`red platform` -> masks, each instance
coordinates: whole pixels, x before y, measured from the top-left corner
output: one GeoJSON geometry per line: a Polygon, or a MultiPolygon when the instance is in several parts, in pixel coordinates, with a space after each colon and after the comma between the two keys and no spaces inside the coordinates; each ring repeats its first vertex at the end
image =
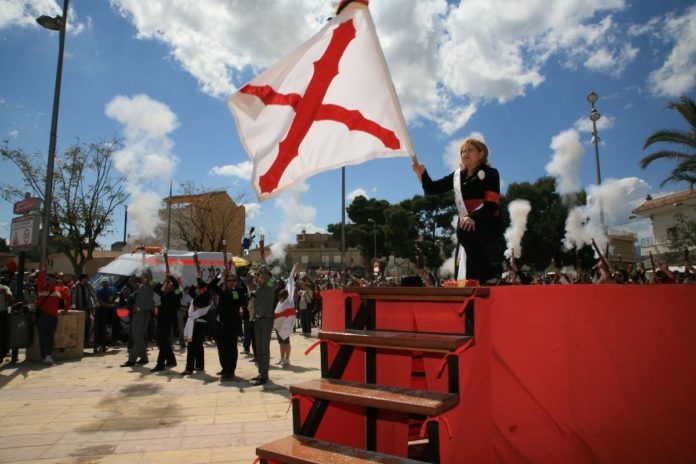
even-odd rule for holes
{"type": "MultiPolygon", "coordinates": [[[[696,286],[549,285],[493,287],[488,298],[475,298],[475,341],[459,354],[460,405],[440,416],[440,455],[442,463],[696,463],[696,286]]],[[[376,329],[464,334],[463,302],[409,301],[384,301],[376,300],[376,329]]],[[[360,448],[365,447],[365,420],[363,407],[330,405],[317,432],[318,439],[360,448]]],[[[409,352],[381,350],[377,353],[377,384],[412,387],[413,359],[409,352]]],[[[377,451],[405,457],[409,434],[408,423],[396,413],[379,413],[377,423],[377,451]]],[[[323,292],[323,329],[338,330],[345,329],[344,301],[347,296],[356,308],[361,304],[357,296],[339,290],[323,292]]],[[[447,371],[441,374],[442,356],[425,354],[423,360],[427,390],[447,392],[447,371]]],[[[365,381],[364,356],[352,356],[342,379],[365,381]]],[[[328,345],[329,362],[336,354],[338,348],[328,345]]],[[[302,398],[304,416],[311,401],[302,398]]]]}

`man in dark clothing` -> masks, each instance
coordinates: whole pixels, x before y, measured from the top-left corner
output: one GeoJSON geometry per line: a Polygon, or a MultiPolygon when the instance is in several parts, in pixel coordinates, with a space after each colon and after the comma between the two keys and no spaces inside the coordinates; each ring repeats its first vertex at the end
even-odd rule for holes
{"type": "Polygon", "coordinates": [[[153,372],[161,371],[168,367],[173,367],[177,365],[176,359],[173,351],[170,338],[173,329],[177,324],[177,314],[180,310],[180,303],[181,293],[177,279],[171,275],[167,275],[163,283],[158,283],[154,289],[155,293],[159,295],[161,299],[157,317],[157,342],[159,351],[156,366],[150,370],[153,372]]]}
{"type": "Polygon", "coordinates": [[[73,309],[85,312],[84,325],[84,342],[83,346],[86,348],[90,346],[91,323],[94,313],[97,298],[93,287],[90,285],[87,274],[81,274],[78,278],[78,283],[72,286],[70,293],[73,309]]]}
{"type": "Polygon", "coordinates": [[[222,289],[218,285],[218,278],[211,283],[211,288],[219,297],[217,305],[218,309],[214,329],[219,358],[222,369],[218,374],[222,380],[234,380],[238,357],[237,341],[241,330],[240,310],[246,304],[247,296],[238,284],[237,276],[229,274],[225,271],[224,276],[224,285],[222,289]]]}
{"type": "Polygon", "coordinates": [[[208,331],[206,316],[213,303],[210,292],[208,290],[208,284],[200,278],[200,272],[196,287],[192,291],[195,295],[189,309],[189,313],[184,332],[185,339],[187,340],[187,354],[186,367],[184,371],[179,374],[184,375],[191,375],[194,370],[200,371],[204,371],[204,350],[203,343],[208,331]]]}
{"type": "Polygon", "coordinates": [[[265,267],[260,270],[257,281],[258,287],[255,293],[255,312],[256,318],[255,327],[256,357],[258,364],[258,368],[259,376],[253,379],[253,385],[265,385],[268,381],[268,374],[270,362],[270,346],[273,329],[274,319],[274,310],[277,302],[275,293],[274,284],[270,271],[265,267]]]}
{"type": "Polygon", "coordinates": [[[107,321],[110,319],[111,313],[117,307],[118,295],[116,288],[112,286],[108,278],[103,278],[100,284],[102,286],[96,291],[97,299],[97,307],[95,311],[94,349],[95,354],[101,351],[106,353],[106,329],[107,321]]]}

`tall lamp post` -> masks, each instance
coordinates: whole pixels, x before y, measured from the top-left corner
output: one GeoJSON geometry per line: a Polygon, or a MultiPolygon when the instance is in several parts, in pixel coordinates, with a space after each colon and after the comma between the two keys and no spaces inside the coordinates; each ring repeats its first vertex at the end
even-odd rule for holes
{"type": "MultiPolygon", "coordinates": [[[[596,122],[601,118],[601,114],[596,110],[595,104],[598,99],[598,94],[593,91],[587,95],[587,100],[591,106],[591,111],[589,117],[592,123],[592,142],[594,146],[596,167],[596,179],[597,185],[601,185],[601,176],[598,145],[601,139],[598,137],[596,122]]],[[[603,210],[600,202],[600,219],[603,230],[606,229],[605,224],[603,210]]]]}
{"type": "Polygon", "coordinates": [[[377,259],[377,244],[376,225],[376,221],[373,219],[368,219],[368,223],[372,223],[373,227],[374,241],[374,261],[378,260],[377,259]]]}
{"type": "Polygon", "coordinates": [[[40,268],[43,269],[46,264],[47,252],[48,232],[50,220],[53,186],[53,174],[54,170],[59,106],[62,74],[62,68],[66,26],[69,0],[64,0],[63,11],[63,16],[58,15],[52,18],[44,15],[36,19],[37,23],[43,27],[51,30],[59,32],[59,49],[55,85],[53,107],[46,177],[43,211],[42,226],[40,241],[40,268]]]}

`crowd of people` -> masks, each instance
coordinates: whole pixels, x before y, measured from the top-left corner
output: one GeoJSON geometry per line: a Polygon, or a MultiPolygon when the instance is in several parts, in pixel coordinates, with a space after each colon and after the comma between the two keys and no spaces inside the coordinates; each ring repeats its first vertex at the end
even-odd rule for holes
{"type": "MultiPolygon", "coordinates": [[[[293,269],[287,281],[274,278],[267,267],[263,266],[241,278],[226,269],[208,283],[199,275],[194,285],[183,286],[175,276],[168,274],[160,282],[156,282],[147,268],[118,289],[105,277],[95,290],[85,273],[71,279],[61,274],[48,274],[44,271],[30,273],[20,299],[24,307],[33,306],[38,330],[41,361],[47,365],[55,364],[52,355],[59,311],[77,310],[85,312],[84,337],[85,354],[101,354],[118,345],[126,345],[128,355],[121,366],[130,367],[149,364],[148,346],[155,338],[158,354],[152,373],[178,366],[172,344],[177,343],[186,350],[186,364],[180,375],[184,376],[205,371],[205,342],[210,341],[216,345],[221,369],[217,374],[221,380],[235,380],[239,355],[238,346],[258,365],[258,375],[251,380],[255,386],[268,383],[273,333],[278,341],[281,367],[290,366],[290,333],[301,329],[303,336],[310,336],[321,301],[319,288],[311,279],[300,280],[293,269]],[[127,309],[128,318],[118,314],[127,309]]],[[[0,309],[7,312],[15,300],[16,286],[5,276],[0,287],[0,309]]]]}

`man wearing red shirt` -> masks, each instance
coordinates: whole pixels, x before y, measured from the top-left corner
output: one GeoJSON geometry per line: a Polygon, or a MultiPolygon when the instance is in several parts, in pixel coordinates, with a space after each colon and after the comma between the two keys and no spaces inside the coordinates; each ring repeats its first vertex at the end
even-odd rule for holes
{"type": "Polygon", "coordinates": [[[44,364],[51,365],[55,363],[51,355],[54,343],[54,339],[58,321],[58,311],[61,299],[66,312],[71,305],[71,300],[68,292],[65,291],[63,285],[57,285],[55,278],[52,276],[47,276],[45,269],[39,272],[37,283],[37,326],[39,338],[40,354],[44,364]]]}

